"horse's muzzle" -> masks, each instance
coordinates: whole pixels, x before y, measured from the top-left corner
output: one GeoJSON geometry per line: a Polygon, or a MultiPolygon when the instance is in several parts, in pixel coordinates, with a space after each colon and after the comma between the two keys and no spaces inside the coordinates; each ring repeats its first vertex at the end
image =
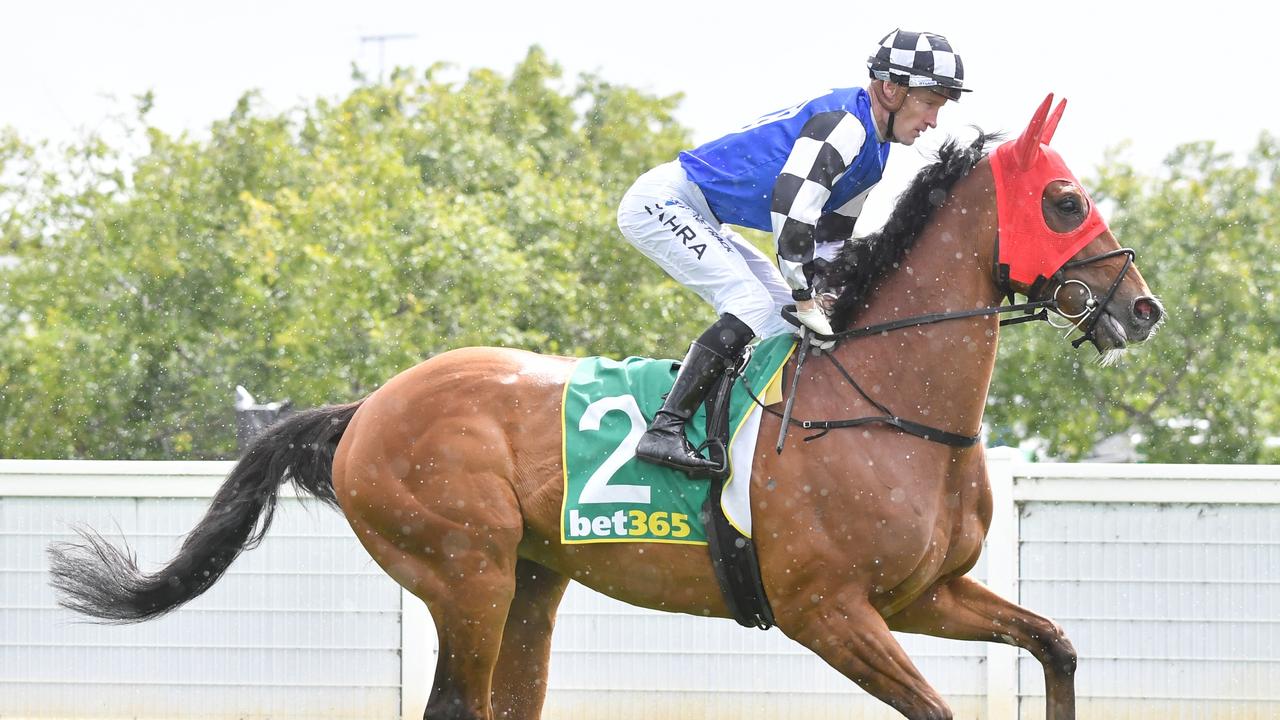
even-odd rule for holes
{"type": "Polygon", "coordinates": [[[1124,324],[1128,339],[1133,342],[1142,342],[1148,338],[1164,317],[1164,311],[1162,306],[1156,298],[1148,296],[1142,296],[1134,300],[1130,308],[1129,316],[1124,324]]]}

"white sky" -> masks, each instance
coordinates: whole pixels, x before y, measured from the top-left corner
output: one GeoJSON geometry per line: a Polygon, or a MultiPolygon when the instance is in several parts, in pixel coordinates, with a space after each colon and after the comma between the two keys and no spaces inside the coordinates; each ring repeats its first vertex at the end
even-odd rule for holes
{"type": "MultiPolygon", "coordinates": [[[[1264,127],[1280,133],[1280,103],[1275,93],[1277,8],[1272,2],[1225,0],[1206,4],[1011,0],[942,3],[658,0],[631,3],[491,0],[487,2],[366,0],[362,2],[234,0],[171,2],[45,0],[4,2],[0,36],[0,125],[14,125],[26,139],[67,140],[79,129],[100,127],[110,112],[132,114],[132,96],[153,89],[158,103],[149,120],[168,131],[203,132],[213,120],[227,115],[241,92],[260,89],[273,110],[283,110],[321,95],[337,97],[349,90],[352,62],[376,77],[379,66],[378,46],[359,42],[363,35],[402,33],[416,37],[385,44],[385,65],[423,68],[441,59],[466,68],[482,66],[508,73],[532,43],[540,44],[572,77],[583,70],[656,93],[686,93],[678,118],[703,142],[761,115],[831,88],[866,84],[865,60],[881,37],[895,27],[944,33],[964,59],[967,84],[976,90],[943,111],[940,126],[915,146],[931,149],[948,132],[968,134],[967,125],[1018,132],[1047,91],[1071,101],[1054,143],[1079,175],[1089,175],[1106,148],[1128,140],[1127,161],[1153,173],[1164,155],[1181,142],[1213,138],[1224,150],[1247,151],[1264,127]]],[[[916,149],[897,147],[885,181],[869,202],[867,221],[880,222],[888,203],[923,160],[916,149]]]]}

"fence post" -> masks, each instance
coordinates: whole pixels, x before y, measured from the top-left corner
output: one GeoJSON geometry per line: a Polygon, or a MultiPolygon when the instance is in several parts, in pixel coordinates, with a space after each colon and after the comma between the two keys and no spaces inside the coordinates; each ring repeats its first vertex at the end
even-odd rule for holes
{"type": "MultiPolygon", "coordinates": [[[[987,464],[993,503],[993,517],[986,541],[988,587],[1001,596],[1015,602],[1019,601],[1018,579],[1019,575],[1019,514],[1013,495],[1014,474],[1021,457],[1015,448],[1000,447],[986,450],[987,464]]],[[[1015,720],[1018,716],[1018,650],[1014,647],[998,643],[987,643],[987,720],[1015,720]]]]}
{"type": "Polygon", "coordinates": [[[237,446],[237,454],[242,456],[252,441],[267,428],[292,412],[292,404],[289,400],[267,403],[258,403],[250,393],[241,385],[235,387],[235,399],[234,403],[237,446]]]}

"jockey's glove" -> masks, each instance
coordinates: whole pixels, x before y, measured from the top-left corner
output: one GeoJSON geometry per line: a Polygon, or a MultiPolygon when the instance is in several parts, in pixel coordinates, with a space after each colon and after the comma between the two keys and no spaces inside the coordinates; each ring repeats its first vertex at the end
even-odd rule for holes
{"type": "MultiPolygon", "coordinates": [[[[822,307],[814,303],[807,309],[797,309],[795,314],[797,319],[806,327],[816,333],[824,335],[832,335],[833,331],[826,314],[822,307]]],[[[816,337],[811,340],[813,346],[823,350],[830,349],[836,343],[832,340],[822,340],[816,337]]]]}

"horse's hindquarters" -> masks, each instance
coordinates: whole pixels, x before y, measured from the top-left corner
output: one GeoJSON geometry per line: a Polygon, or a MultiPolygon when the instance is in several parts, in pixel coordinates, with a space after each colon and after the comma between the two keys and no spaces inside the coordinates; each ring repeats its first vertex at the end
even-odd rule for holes
{"type": "Polygon", "coordinates": [[[345,515],[374,558],[399,582],[429,602],[431,589],[421,586],[425,570],[402,567],[426,564],[444,579],[484,571],[512,572],[516,549],[527,521],[521,508],[545,505],[537,500],[555,485],[559,453],[558,413],[562,383],[570,364],[564,360],[504,349],[470,348],[439,355],[395,377],[366,400],[342,439],[334,460],[334,488],[345,515]]]}
{"type": "MultiPolygon", "coordinates": [[[[426,603],[436,623],[441,650],[427,716],[488,718],[493,669],[503,651],[502,640],[512,600],[517,594],[518,548],[528,526],[554,522],[559,500],[548,501],[558,485],[560,395],[570,362],[504,349],[470,348],[437,356],[395,377],[366,400],[344,434],[334,459],[333,482],[340,506],[362,544],[387,573],[426,603]]],[[[564,583],[552,583],[545,592],[553,609],[564,583]]]]}

